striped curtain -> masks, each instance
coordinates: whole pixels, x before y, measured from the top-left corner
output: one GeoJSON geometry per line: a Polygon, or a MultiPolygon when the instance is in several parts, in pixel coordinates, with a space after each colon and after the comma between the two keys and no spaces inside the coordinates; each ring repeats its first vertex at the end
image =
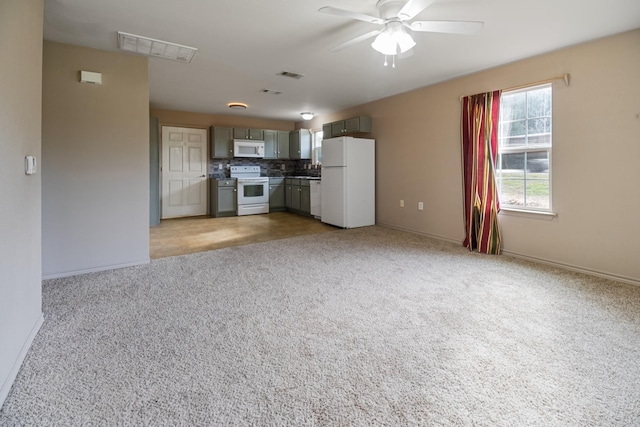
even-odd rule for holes
{"type": "Polygon", "coordinates": [[[462,128],[461,137],[462,141],[464,200],[465,238],[463,245],[471,250],[489,254],[500,254],[501,242],[498,220],[499,203],[495,179],[495,164],[497,156],[497,137],[500,97],[500,91],[486,93],[469,96],[462,99],[462,128]]]}

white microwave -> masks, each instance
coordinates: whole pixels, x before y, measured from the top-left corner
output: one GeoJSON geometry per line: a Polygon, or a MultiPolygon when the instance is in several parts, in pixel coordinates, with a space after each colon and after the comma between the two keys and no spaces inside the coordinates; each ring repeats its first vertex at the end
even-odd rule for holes
{"type": "Polygon", "coordinates": [[[234,139],[234,157],[241,157],[262,158],[264,157],[265,147],[264,141],[252,140],[238,139],[234,139]]]}

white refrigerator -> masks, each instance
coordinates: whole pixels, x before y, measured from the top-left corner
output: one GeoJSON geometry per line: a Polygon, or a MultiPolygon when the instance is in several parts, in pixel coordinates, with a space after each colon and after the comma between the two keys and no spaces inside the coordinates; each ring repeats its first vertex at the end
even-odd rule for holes
{"type": "Polygon", "coordinates": [[[371,139],[365,139],[349,137],[340,137],[322,140],[321,205],[321,221],[333,225],[344,228],[351,228],[375,225],[375,141],[371,139]]]}

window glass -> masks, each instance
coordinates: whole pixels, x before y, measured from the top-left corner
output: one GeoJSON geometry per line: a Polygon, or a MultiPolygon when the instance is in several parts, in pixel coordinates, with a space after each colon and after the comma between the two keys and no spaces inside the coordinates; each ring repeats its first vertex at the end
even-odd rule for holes
{"type": "Polygon", "coordinates": [[[550,84],[512,92],[502,92],[500,109],[498,161],[496,167],[496,175],[501,206],[515,209],[551,211],[551,158],[552,136],[552,89],[550,84]]]}
{"type": "Polygon", "coordinates": [[[322,160],[322,150],[323,130],[317,130],[313,132],[313,146],[312,163],[317,164],[321,164],[322,160]]]}

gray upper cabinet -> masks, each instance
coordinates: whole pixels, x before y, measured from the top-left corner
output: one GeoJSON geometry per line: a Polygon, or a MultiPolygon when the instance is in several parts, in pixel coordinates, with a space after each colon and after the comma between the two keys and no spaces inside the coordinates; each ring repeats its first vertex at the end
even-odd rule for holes
{"type": "Polygon", "coordinates": [[[290,159],[290,132],[286,131],[277,131],[277,144],[278,148],[277,153],[277,158],[282,159],[290,159]]]}
{"type": "Polygon", "coordinates": [[[332,136],[331,128],[332,129],[331,123],[326,123],[322,125],[323,134],[323,138],[331,138],[332,136]]]}
{"type": "Polygon", "coordinates": [[[259,140],[263,140],[264,138],[263,130],[261,129],[237,128],[233,128],[233,139],[246,139],[259,140]]]}
{"type": "Polygon", "coordinates": [[[291,159],[311,159],[311,134],[309,130],[305,129],[301,129],[296,131],[292,131],[289,135],[289,153],[291,159]]]}
{"type": "Polygon", "coordinates": [[[211,147],[210,152],[212,153],[212,157],[217,158],[229,158],[233,157],[233,131],[231,128],[221,127],[212,127],[210,133],[211,137],[211,147]]]}
{"type": "Polygon", "coordinates": [[[264,130],[263,133],[265,145],[264,159],[276,159],[278,150],[277,131],[271,130],[264,130]]]}
{"type": "Polygon", "coordinates": [[[342,136],[349,136],[367,134],[371,132],[372,126],[372,121],[370,117],[366,116],[360,116],[348,119],[325,124],[323,126],[323,138],[326,138],[342,136]]]}
{"type": "Polygon", "coordinates": [[[265,159],[290,159],[289,146],[290,146],[289,141],[290,135],[288,131],[263,130],[263,134],[265,145],[265,159]]]}

